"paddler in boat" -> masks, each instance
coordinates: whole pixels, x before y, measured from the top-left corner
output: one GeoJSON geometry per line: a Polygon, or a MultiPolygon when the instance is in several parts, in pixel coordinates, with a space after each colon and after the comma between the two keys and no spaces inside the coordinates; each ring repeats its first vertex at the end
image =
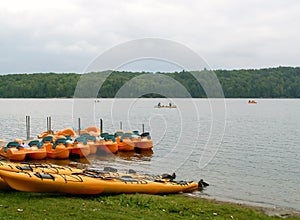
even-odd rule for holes
{"type": "Polygon", "coordinates": [[[161,107],[161,103],[159,101],[158,106],[159,107],[161,107]]]}

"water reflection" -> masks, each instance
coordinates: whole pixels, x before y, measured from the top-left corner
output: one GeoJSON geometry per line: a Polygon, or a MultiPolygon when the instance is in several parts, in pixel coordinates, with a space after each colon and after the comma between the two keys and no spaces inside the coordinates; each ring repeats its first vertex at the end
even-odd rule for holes
{"type": "Polygon", "coordinates": [[[27,160],[28,162],[33,163],[48,163],[60,165],[65,166],[70,166],[80,168],[86,168],[90,166],[101,168],[100,166],[106,166],[111,164],[112,163],[122,163],[122,162],[127,165],[129,161],[136,162],[151,161],[153,154],[154,153],[152,149],[151,150],[137,151],[119,151],[115,154],[102,152],[98,152],[97,154],[91,154],[85,157],[80,158],[75,156],[73,156],[68,159],[54,159],[48,158],[41,160],[27,160]]]}

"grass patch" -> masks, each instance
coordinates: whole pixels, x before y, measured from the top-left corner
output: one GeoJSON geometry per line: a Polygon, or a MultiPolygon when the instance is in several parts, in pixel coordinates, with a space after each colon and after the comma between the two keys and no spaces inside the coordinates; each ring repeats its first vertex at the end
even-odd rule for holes
{"type": "MultiPolygon", "coordinates": [[[[270,217],[258,211],[232,204],[223,204],[204,199],[192,198],[180,195],[172,195],[164,196],[152,195],[134,194],[130,195],[124,194],[112,196],[75,196],[55,194],[33,193],[28,193],[12,191],[6,192],[2,191],[0,194],[0,219],[61,219],[153,219],[281,219],[278,217],[270,217]]],[[[294,217],[289,219],[300,219],[294,217]]]]}

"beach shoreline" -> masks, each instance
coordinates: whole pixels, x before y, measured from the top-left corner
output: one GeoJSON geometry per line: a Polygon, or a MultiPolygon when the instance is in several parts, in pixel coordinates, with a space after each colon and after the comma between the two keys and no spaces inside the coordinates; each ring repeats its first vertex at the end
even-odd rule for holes
{"type": "Polygon", "coordinates": [[[285,207],[281,207],[269,204],[264,204],[239,200],[230,199],[222,198],[218,198],[210,196],[204,195],[196,195],[191,193],[189,194],[184,194],[184,197],[185,196],[197,199],[197,198],[205,200],[216,203],[217,204],[225,204],[236,205],[240,207],[253,209],[253,210],[264,213],[266,215],[272,217],[278,217],[282,218],[291,217],[295,217],[300,219],[300,211],[296,210],[296,209],[285,207]]]}

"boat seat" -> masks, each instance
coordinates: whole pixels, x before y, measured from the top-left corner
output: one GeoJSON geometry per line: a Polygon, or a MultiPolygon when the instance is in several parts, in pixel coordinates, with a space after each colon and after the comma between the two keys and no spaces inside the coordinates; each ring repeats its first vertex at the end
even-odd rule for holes
{"type": "Polygon", "coordinates": [[[47,140],[48,141],[52,143],[53,143],[53,137],[51,136],[47,136],[43,138],[42,141],[44,144],[47,140]]]}
{"type": "Polygon", "coordinates": [[[149,132],[145,132],[140,135],[141,137],[145,137],[150,136],[150,133],[149,132]]]}
{"type": "Polygon", "coordinates": [[[100,137],[101,136],[103,138],[104,138],[110,134],[108,133],[101,133],[100,137]]]}
{"type": "Polygon", "coordinates": [[[121,136],[120,140],[123,141],[123,139],[127,138],[131,138],[130,139],[133,137],[133,134],[131,133],[125,133],[121,136]]]}
{"type": "Polygon", "coordinates": [[[29,165],[25,166],[16,166],[16,168],[22,171],[33,171],[33,168],[29,165]]]}
{"type": "Polygon", "coordinates": [[[134,133],[132,134],[139,136],[140,136],[138,131],[136,130],[132,132],[134,133]]]}
{"type": "Polygon", "coordinates": [[[53,175],[46,173],[34,173],[35,176],[43,180],[44,179],[52,179],[54,182],[55,178],[53,175]]]}
{"type": "Polygon", "coordinates": [[[105,141],[112,140],[114,142],[116,142],[115,136],[113,135],[108,135],[105,137],[104,138],[105,141]]]}
{"type": "Polygon", "coordinates": [[[115,137],[119,136],[123,136],[124,134],[124,132],[122,131],[117,131],[117,133],[116,131],[114,135],[115,137]]]}
{"type": "Polygon", "coordinates": [[[56,140],[52,147],[54,149],[55,149],[57,145],[62,143],[62,144],[66,145],[66,143],[67,139],[61,138],[57,140],[56,140]]]}
{"type": "Polygon", "coordinates": [[[19,143],[17,142],[9,142],[4,149],[5,154],[7,152],[9,148],[14,147],[16,147],[16,149],[19,145],[19,143]]]}
{"type": "Polygon", "coordinates": [[[39,148],[39,143],[41,143],[37,140],[32,140],[34,141],[31,141],[27,144],[31,147],[35,145],[37,145],[39,148]]]}
{"type": "Polygon", "coordinates": [[[82,142],[85,146],[87,143],[87,138],[85,136],[81,136],[77,138],[73,141],[76,142],[82,142]]]}

